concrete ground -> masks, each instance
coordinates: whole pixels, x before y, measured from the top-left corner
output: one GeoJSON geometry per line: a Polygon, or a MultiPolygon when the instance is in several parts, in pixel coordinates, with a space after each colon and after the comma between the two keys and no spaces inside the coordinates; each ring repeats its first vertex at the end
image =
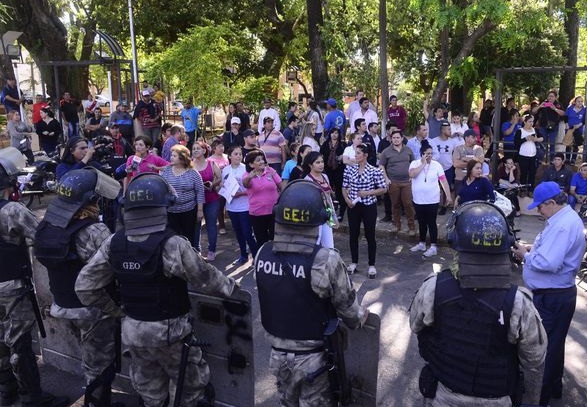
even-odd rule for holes
{"type": "MultiPolygon", "coordinates": [[[[378,223],[377,231],[378,241],[377,263],[378,275],[375,280],[366,279],[366,243],[363,238],[360,243],[360,258],[358,271],[351,279],[363,304],[381,316],[381,336],[379,358],[378,405],[410,407],[422,405],[417,379],[423,363],[418,353],[416,337],[410,331],[408,320],[408,309],[414,294],[426,276],[433,271],[437,272],[445,268],[452,261],[452,250],[441,244],[438,256],[427,259],[408,250],[418,240],[403,233],[391,235],[388,231],[389,223],[378,223]]],[[[273,377],[268,372],[269,347],[265,341],[260,320],[255,284],[249,263],[238,268],[230,263],[238,257],[234,236],[228,227],[228,234],[220,236],[215,265],[226,274],[239,279],[242,287],[253,294],[253,307],[256,384],[255,393],[255,406],[278,406],[273,377]]],[[[551,402],[553,407],[587,405],[587,392],[584,385],[587,381],[587,371],[584,367],[587,356],[587,284],[581,284],[579,292],[576,311],[567,340],[563,399],[551,402]]],[[[82,394],[82,379],[42,364],[41,371],[44,386],[47,390],[61,394],[68,393],[72,399],[78,399],[82,394]]],[[[521,229],[518,236],[531,243],[544,224],[536,216],[524,215],[516,219],[516,226],[521,229]]],[[[351,261],[344,225],[335,234],[335,244],[345,261],[351,261]]],[[[120,393],[114,399],[126,402],[128,407],[137,405],[135,396],[120,393]]],[[[449,216],[444,216],[437,219],[442,228],[439,236],[443,236],[444,224],[449,216]]],[[[48,198],[43,198],[43,205],[34,204],[38,209],[36,214],[41,215],[48,198]]]]}

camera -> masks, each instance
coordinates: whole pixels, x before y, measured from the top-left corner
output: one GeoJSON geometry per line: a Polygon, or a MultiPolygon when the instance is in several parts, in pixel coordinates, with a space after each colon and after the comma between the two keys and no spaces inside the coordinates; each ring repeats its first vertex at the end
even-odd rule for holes
{"type": "Polygon", "coordinates": [[[114,152],[113,142],[110,138],[103,136],[99,136],[94,139],[94,151],[95,149],[94,155],[98,161],[107,160],[114,152]]]}

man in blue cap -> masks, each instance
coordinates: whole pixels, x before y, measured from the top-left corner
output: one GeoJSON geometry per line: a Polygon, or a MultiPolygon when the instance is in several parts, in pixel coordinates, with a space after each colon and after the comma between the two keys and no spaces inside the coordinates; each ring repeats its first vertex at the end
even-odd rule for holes
{"type": "Polygon", "coordinates": [[[564,359],[565,341],[575,309],[577,292],[575,278],[585,251],[585,238],[583,232],[583,224],[579,216],[567,203],[567,197],[556,182],[548,181],[538,185],[534,192],[533,202],[528,206],[529,210],[535,208],[546,220],[544,230],[537,236],[533,246],[516,243],[512,251],[517,258],[524,261],[523,276],[526,286],[533,291],[533,302],[540,314],[548,339],[548,343],[540,402],[540,406],[547,406],[552,398],[562,398],[562,379],[564,368],[564,359]]]}
{"type": "Polygon", "coordinates": [[[336,108],[337,104],[336,99],[330,98],[325,101],[327,110],[324,123],[324,132],[327,137],[331,130],[335,128],[339,128],[341,136],[345,136],[345,127],[346,119],[344,113],[340,110],[336,108]]]}

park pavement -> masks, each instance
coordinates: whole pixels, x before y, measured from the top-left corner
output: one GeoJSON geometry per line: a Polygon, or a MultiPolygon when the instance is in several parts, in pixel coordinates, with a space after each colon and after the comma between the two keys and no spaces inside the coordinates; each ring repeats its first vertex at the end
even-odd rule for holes
{"type": "MultiPolygon", "coordinates": [[[[415,292],[428,274],[442,270],[449,265],[453,257],[453,251],[444,244],[440,246],[438,256],[426,259],[419,253],[412,253],[408,250],[418,239],[404,234],[392,234],[387,230],[389,223],[377,223],[377,264],[378,274],[376,279],[367,279],[366,241],[361,239],[358,272],[351,276],[351,280],[363,305],[381,316],[381,334],[379,355],[378,392],[378,406],[397,406],[407,407],[423,405],[418,389],[418,375],[423,363],[418,353],[416,337],[410,331],[408,310],[415,292]]],[[[242,288],[251,292],[253,300],[253,332],[255,352],[255,406],[267,407],[278,405],[274,380],[268,369],[269,348],[260,321],[259,308],[251,262],[239,267],[230,262],[239,256],[232,231],[228,228],[228,233],[218,238],[217,260],[213,263],[226,274],[238,279],[242,288]]],[[[577,303],[577,308],[567,340],[563,399],[551,402],[552,407],[587,405],[587,392],[584,385],[587,381],[587,371],[584,367],[587,356],[587,292],[580,288],[577,303]]],[[[74,401],[83,395],[83,381],[81,377],[72,375],[43,364],[41,358],[41,371],[44,388],[55,393],[68,394],[74,401]]],[[[537,216],[523,215],[516,219],[516,228],[521,229],[517,236],[531,243],[543,227],[543,223],[537,216]]],[[[345,221],[335,235],[335,245],[346,262],[350,262],[350,253],[348,247],[348,237],[345,232],[345,221]]],[[[125,402],[127,406],[136,406],[136,395],[124,393],[117,393],[114,400],[125,402]]],[[[445,224],[448,219],[446,215],[438,218],[441,242],[445,241],[445,224]]],[[[521,285],[521,274],[518,270],[514,276],[521,285]]],[[[35,211],[41,217],[43,209],[35,211]]],[[[587,289],[587,284],[581,285],[587,289]]]]}

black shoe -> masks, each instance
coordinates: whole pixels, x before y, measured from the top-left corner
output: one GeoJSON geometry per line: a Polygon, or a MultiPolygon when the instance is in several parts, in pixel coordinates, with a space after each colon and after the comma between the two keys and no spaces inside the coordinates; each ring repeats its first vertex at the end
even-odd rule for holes
{"type": "Polygon", "coordinates": [[[391,222],[392,220],[391,216],[389,215],[385,215],[384,217],[379,220],[382,222],[391,222]]]}
{"type": "Polygon", "coordinates": [[[447,208],[443,206],[444,207],[440,207],[438,214],[441,215],[445,215],[447,211],[447,208]]]}
{"type": "Polygon", "coordinates": [[[0,392],[0,406],[10,406],[16,403],[16,402],[18,398],[18,394],[16,390],[14,391],[4,392],[0,392]]]}

